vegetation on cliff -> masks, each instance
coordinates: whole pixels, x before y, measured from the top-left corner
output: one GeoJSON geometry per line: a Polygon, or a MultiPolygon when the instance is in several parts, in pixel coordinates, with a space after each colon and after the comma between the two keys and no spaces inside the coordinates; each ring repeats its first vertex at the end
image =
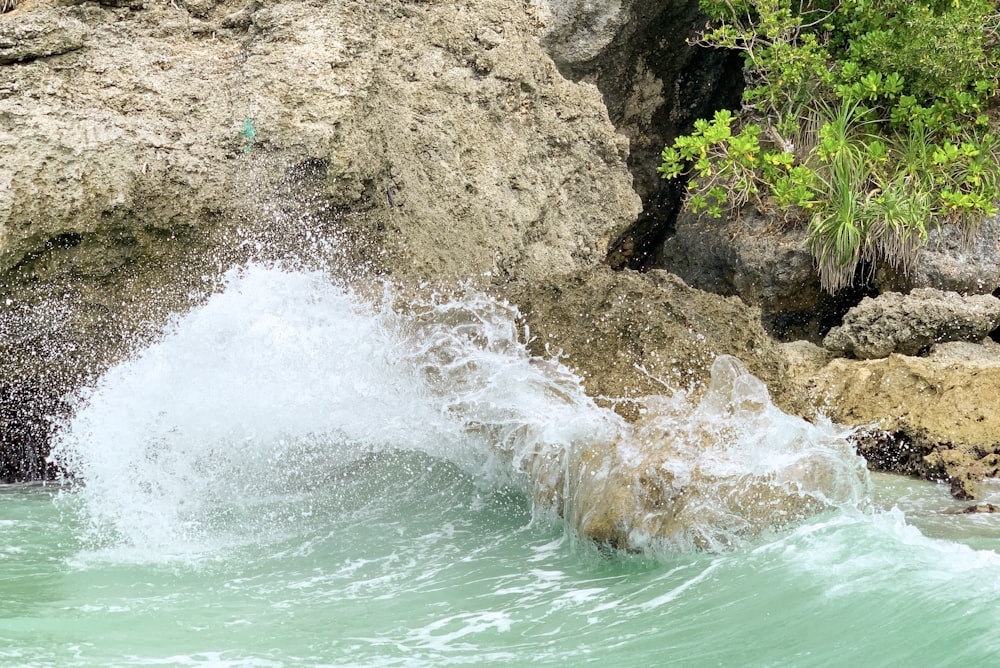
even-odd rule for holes
{"type": "Polygon", "coordinates": [[[886,263],[905,272],[917,251],[927,240],[929,226],[952,222],[971,230],[982,217],[996,214],[1000,191],[1000,142],[989,112],[997,99],[1000,51],[1000,14],[993,0],[841,0],[794,3],[789,0],[701,0],[702,7],[712,21],[700,40],[706,46],[741,50],[745,57],[747,83],[740,112],[721,110],[711,119],[697,120],[693,131],[663,150],[660,171],[664,178],[688,177],[689,206],[717,217],[748,204],[784,212],[787,219],[807,225],[823,288],[833,292],[852,283],[860,264],[886,263]]]}

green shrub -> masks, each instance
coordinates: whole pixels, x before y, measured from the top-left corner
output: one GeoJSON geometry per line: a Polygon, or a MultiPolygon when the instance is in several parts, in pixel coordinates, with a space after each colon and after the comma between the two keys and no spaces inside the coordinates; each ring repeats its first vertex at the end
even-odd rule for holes
{"type": "Polygon", "coordinates": [[[791,4],[789,0],[702,0],[702,6],[713,22],[699,41],[706,46],[743,51],[747,83],[741,112],[718,111],[712,119],[696,121],[694,131],[664,149],[659,170],[665,179],[688,175],[689,207],[716,217],[749,204],[786,211],[786,218],[806,224],[823,287],[832,292],[850,284],[860,263],[885,262],[904,271],[928,237],[928,227],[946,223],[971,227],[985,215],[995,215],[1000,197],[1000,145],[986,113],[997,96],[1000,16],[993,0],[845,0],[836,4],[791,4]]]}

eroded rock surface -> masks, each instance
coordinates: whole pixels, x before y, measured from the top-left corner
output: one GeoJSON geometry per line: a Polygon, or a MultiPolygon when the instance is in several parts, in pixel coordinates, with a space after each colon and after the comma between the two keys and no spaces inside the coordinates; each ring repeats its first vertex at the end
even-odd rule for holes
{"type": "Polygon", "coordinates": [[[965,294],[989,294],[1000,288],[1000,216],[983,219],[969,234],[955,225],[945,225],[929,229],[927,246],[920,250],[908,273],[882,271],[876,277],[882,291],[906,292],[918,288],[933,288],[965,294]]]}
{"type": "Polygon", "coordinates": [[[835,359],[824,365],[819,357],[810,362],[790,365],[812,403],[838,422],[863,428],[856,437],[860,452],[874,469],[951,482],[953,494],[961,498],[975,498],[979,480],[1000,474],[1000,347],[990,342],[986,345],[951,343],[935,346],[928,357],[916,357],[894,354],[882,359],[861,360],[835,359]]]}
{"type": "Polygon", "coordinates": [[[0,65],[63,54],[81,48],[89,32],[88,28],[80,21],[56,10],[48,9],[34,13],[8,17],[0,21],[0,65]]]}
{"type": "Polygon", "coordinates": [[[580,0],[535,0],[539,18],[545,29],[540,42],[563,73],[572,79],[591,81],[600,88],[614,123],[629,139],[632,149],[629,158],[636,182],[636,191],[650,204],[662,185],[656,168],[663,147],[688,128],[695,119],[709,114],[723,104],[738,104],[742,78],[742,64],[738,55],[721,50],[701,48],[688,43],[705,27],[706,20],[696,0],[617,0],[613,2],[592,2],[580,0]]]}
{"type": "Polygon", "coordinates": [[[697,0],[617,0],[613,2],[593,2],[582,0],[533,0],[544,28],[542,44],[564,75],[573,79],[593,82],[601,90],[613,124],[631,141],[628,162],[634,178],[636,192],[643,198],[644,214],[614,242],[608,260],[613,267],[649,268],[656,248],[672,230],[684,191],[683,184],[661,180],[656,170],[663,147],[690,130],[695,119],[710,116],[717,108],[738,108],[742,84],[742,59],[735,51],[701,48],[690,43],[705,28],[706,20],[697,0]]]}
{"type": "MultiPolygon", "coordinates": [[[[85,53],[0,73],[2,84],[19,93],[0,100],[0,113],[8,119],[0,142],[14,158],[4,165],[2,268],[6,270],[59,235],[92,235],[108,228],[108,218],[127,230],[209,227],[261,204],[244,194],[272,188],[288,176],[302,180],[303,198],[331,207],[353,207],[366,215],[344,221],[357,226],[386,257],[385,267],[397,274],[461,278],[490,274],[526,278],[562,263],[566,268],[601,261],[609,239],[639,210],[624,163],[628,143],[614,131],[597,90],[564,80],[537,44],[538,26],[526,11],[510,13],[506,2],[341,4],[320,9],[297,1],[244,7],[246,21],[226,21],[235,6],[219,3],[204,22],[173,6],[131,11],[82,6],[74,12],[95,34],[85,53]],[[252,146],[243,136],[246,120],[253,122],[252,146]]],[[[34,19],[31,13],[4,19],[4,23],[34,19]]]]}
{"type": "Polygon", "coordinates": [[[931,229],[929,241],[905,272],[886,266],[859,268],[853,285],[831,296],[821,288],[804,224],[785,223],[776,215],[767,216],[748,208],[735,217],[718,220],[684,210],[679,217],[674,232],[656,250],[652,265],[676,273],[693,286],[720,294],[740,296],[743,300],[762,309],[765,326],[772,335],[786,341],[802,338],[818,342],[864,297],[889,292],[907,293],[919,289],[930,288],[967,295],[990,294],[1000,285],[1000,219],[987,218],[968,236],[954,224],[931,229]]]}
{"type": "Polygon", "coordinates": [[[565,362],[582,376],[590,395],[626,401],[617,406],[629,415],[628,399],[692,388],[697,392],[707,387],[709,371],[718,354],[731,354],[743,360],[752,373],[766,382],[779,406],[793,411],[798,405],[796,397],[788,391],[784,362],[777,347],[760,326],[758,312],[734,298],[725,298],[689,287],[676,276],[660,271],[641,273],[628,271],[616,272],[605,269],[556,276],[518,288],[511,297],[520,306],[533,337],[528,345],[535,354],[566,354],[565,362]]]}
{"type": "Polygon", "coordinates": [[[317,5],[293,0],[271,3],[194,1],[177,3],[85,3],[56,10],[31,2],[0,18],[0,31],[50,21],[53,15],[90,33],[76,51],[52,48],[17,53],[31,59],[0,67],[0,338],[0,377],[4,382],[0,413],[12,415],[19,396],[59,396],[128,352],[168,317],[212,290],[222,269],[251,258],[297,257],[309,263],[390,274],[403,282],[469,280],[482,288],[600,264],[611,242],[637,214],[640,204],[625,163],[629,143],[613,128],[597,88],[566,80],[538,44],[543,29],[533,8],[496,0],[435,3],[349,1],[317,5]]]}
{"type": "Polygon", "coordinates": [[[797,316],[804,321],[812,320],[811,313],[818,310],[825,297],[820,285],[804,233],[800,231],[781,232],[768,226],[772,224],[762,217],[749,215],[733,220],[721,220],[686,213],[679,219],[675,233],[659,249],[654,265],[679,275],[692,286],[718,294],[738,296],[746,302],[762,309],[769,328],[779,334],[790,328],[797,329],[798,334],[811,327],[813,336],[819,324],[811,323],[795,328],[793,322],[797,316]]]}
{"type": "Polygon", "coordinates": [[[832,329],[824,340],[824,347],[833,351],[851,354],[860,359],[872,359],[885,357],[895,352],[905,355],[916,355],[933,344],[954,341],[979,342],[1000,325],[1000,300],[990,295],[976,295],[965,297],[953,292],[946,292],[930,288],[914,289],[910,294],[885,293],[875,298],[864,298],[858,306],[849,310],[842,325],[832,329]]]}

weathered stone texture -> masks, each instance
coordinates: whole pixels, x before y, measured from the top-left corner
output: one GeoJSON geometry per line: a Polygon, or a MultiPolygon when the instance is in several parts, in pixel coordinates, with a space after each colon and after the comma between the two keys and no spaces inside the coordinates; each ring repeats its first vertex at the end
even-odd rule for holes
{"type": "Polygon", "coordinates": [[[47,10],[32,14],[24,14],[8,17],[0,21],[0,65],[30,60],[67,53],[81,48],[89,32],[88,28],[80,21],[56,10],[47,10]]]}
{"type": "Polygon", "coordinates": [[[976,295],[965,297],[953,292],[946,292],[930,288],[914,289],[910,294],[885,293],[875,298],[864,298],[858,306],[849,310],[842,325],[832,329],[824,340],[824,346],[829,350],[851,354],[860,359],[871,359],[885,357],[894,352],[906,355],[916,355],[933,344],[954,341],[979,342],[1000,325],[1000,300],[990,295],[976,295]]]}

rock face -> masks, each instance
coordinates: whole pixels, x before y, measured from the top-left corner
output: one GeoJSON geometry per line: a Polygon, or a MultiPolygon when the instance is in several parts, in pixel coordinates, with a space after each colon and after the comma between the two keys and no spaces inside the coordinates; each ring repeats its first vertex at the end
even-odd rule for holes
{"type": "Polygon", "coordinates": [[[929,242],[919,253],[908,274],[881,272],[876,278],[882,291],[906,292],[918,288],[933,288],[965,294],[989,294],[1000,288],[1000,215],[984,219],[968,237],[957,226],[947,225],[929,230],[929,242]]]}
{"type": "Polygon", "coordinates": [[[982,345],[955,342],[934,346],[929,357],[915,357],[893,354],[886,358],[861,361],[835,359],[826,363],[821,354],[808,360],[801,353],[794,356],[802,362],[790,366],[810,400],[835,421],[864,428],[856,437],[860,451],[872,468],[950,482],[954,494],[961,498],[974,498],[979,480],[1000,474],[1000,348],[996,344],[982,345]]]}
{"type": "Polygon", "coordinates": [[[83,23],[60,12],[54,11],[47,11],[36,15],[28,14],[9,18],[0,23],[0,65],[63,54],[81,48],[89,31],[83,23]]]}
{"type": "Polygon", "coordinates": [[[1000,300],[990,295],[977,295],[965,297],[953,292],[945,292],[931,288],[914,289],[910,294],[886,293],[874,298],[865,298],[845,316],[843,325],[832,329],[824,340],[824,346],[829,350],[852,354],[859,359],[872,359],[885,357],[894,352],[914,356],[932,344],[953,341],[979,342],[1000,325],[1000,300]]]}
{"type": "Polygon", "coordinates": [[[783,228],[780,222],[748,210],[736,218],[716,220],[705,215],[697,216],[685,211],[678,220],[675,233],[659,246],[652,265],[677,274],[692,286],[718,294],[739,296],[746,303],[761,308],[765,328],[774,336],[782,340],[806,339],[818,342],[869,289],[864,285],[832,296],[822,290],[804,230],[793,227],[783,228]]]}
{"type": "MultiPolygon", "coordinates": [[[[3,181],[11,184],[0,200],[4,237],[0,270],[7,270],[54,238],[85,242],[112,218],[127,232],[137,228],[170,234],[185,227],[205,228],[248,213],[240,194],[295,178],[318,208],[351,207],[365,214],[345,221],[358,226],[391,260],[383,264],[398,274],[462,278],[490,274],[529,278],[561,262],[566,268],[601,261],[609,241],[639,210],[623,161],[629,147],[611,126],[597,90],[565,81],[537,45],[538,26],[527,12],[508,13],[505,2],[434,5],[398,2],[375,9],[364,3],[344,3],[319,11],[303,3],[285,2],[264,7],[252,2],[239,21],[231,17],[233,6],[216,5],[200,21],[183,9],[115,10],[86,5],[65,12],[88,24],[94,39],[84,52],[1,72],[5,89],[18,92],[0,101],[0,111],[7,119],[0,141],[16,159],[4,163],[3,181]],[[252,121],[253,145],[241,137],[246,121],[252,121]],[[447,234],[440,220],[463,221],[447,234]]],[[[1,24],[53,18],[54,9],[10,16],[1,24]]]]}
{"type": "Polygon", "coordinates": [[[767,310],[765,319],[772,322],[778,313],[787,318],[817,309],[823,295],[803,233],[782,235],[767,231],[767,220],[750,215],[730,221],[685,213],[678,222],[676,232],[659,249],[653,264],[677,274],[692,286],[718,294],[738,296],[746,302],[767,310]]]}
{"type": "MultiPolygon", "coordinates": [[[[537,42],[544,29],[534,9],[496,0],[447,3],[349,1],[317,5],[293,0],[265,4],[193,1],[177,3],[86,3],[64,8],[28,3],[0,17],[0,34],[17,36],[0,71],[0,298],[0,417],[20,421],[24,404],[47,405],[155,332],[166,317],[207,293],[224,267],[251,257],[297,256],[306,261],[391,274],[401,281],[470,279],[481,288],[597,265],[640,208],[625,162],[629,144],[612,126],[597,88],[565,80],[537,42]],[[63,37],[44,44],[23,26],[64,26],[63,37]]],[[[17,451],[29,430],[6,430],[2,447],[17,451]]]]}
{"type": "Polygon", "coordinates": [[[692,214],[685,209],[680,215],[672,234],[655,251],[651,265],[677,274],[691,285],[723,295],[737,295],[745,301],[762,309],[765,326],[772,335],[786,341],[802,338],[818,342],[843,318],[847,311],[865,297],[887,292],[907,292],[923,288],[933,288],[967,295],[988,294],[1000,287],[1000,218],[985,219],[968,239],[957,226],[947,225],[931,230],[928,244],[919,252],[908,273],[898,272],[884,266],[874,269],[862,267],[855,278],[856,285],[831,295],[822,290],[805,231],[801,225],[785,225],[778,219],[747,209],[735,218],[718,220],[692,214]]]}
{"type": "MultiPolygon", "coordinates": [[[[597,397],[610,397],[623,400],[693,388],[696,394],[707,386],[710,367],[719,354],[740,356],[752,373],[766,382],[779,406],[792,411],[802,406],[788,389],[783,356],[759,324],[759,313],[733,298],[724,298],[688,287],[677,277],[658,270],[642,274],[629,271],[616,272],[605,269],[556,276],[517,288],[511,296],[521,309],[533,337],[528,345],[534,354],[564,353],[566,363],[583,377],[588,393],[597,397]]],[[[634,418],[633,406],[626,401],[615,406],[626,415],[634,418]]]]}
{"type": "Polygon", "coordinates": [[[571,79],[591,81],[601,89],[613,122],[631,141],[629,163],[633,170],[637,192],[648,202],[660,190],[662,181],[656,171],[662,149],[697,119],[726,104],[738,104],[742,85],[742,61],[736,54],[693,46],[687,42],[704,29],[706,20],[695,0],[664,2],[660,0],[619,0],[612,2],[587,2],[579,0],[538,0],[539,16],[545,25],[541,43],[561,71],[571,79]]]}
{"type": "Polygon", "coordinates": [[[613,267],[649,268],[656,247],[672,232],[684,191],[683,185],[662,180],[656,170],[663,147],[690,129],[694,121],[724,107],[738,107],[742,88],[742,60],[736,52],[702,48],[689,44],[706,25],[697,0],[617,0],[613,2],[593,2],[578,0],[534,0],[545,27],[541,42],[565,77],[592,82],[601,90],[613,124],[629,138],[631,149],[628,160],[638,194],[643,198],[644,214],[617,239],[608,258],[613,267]]]}

